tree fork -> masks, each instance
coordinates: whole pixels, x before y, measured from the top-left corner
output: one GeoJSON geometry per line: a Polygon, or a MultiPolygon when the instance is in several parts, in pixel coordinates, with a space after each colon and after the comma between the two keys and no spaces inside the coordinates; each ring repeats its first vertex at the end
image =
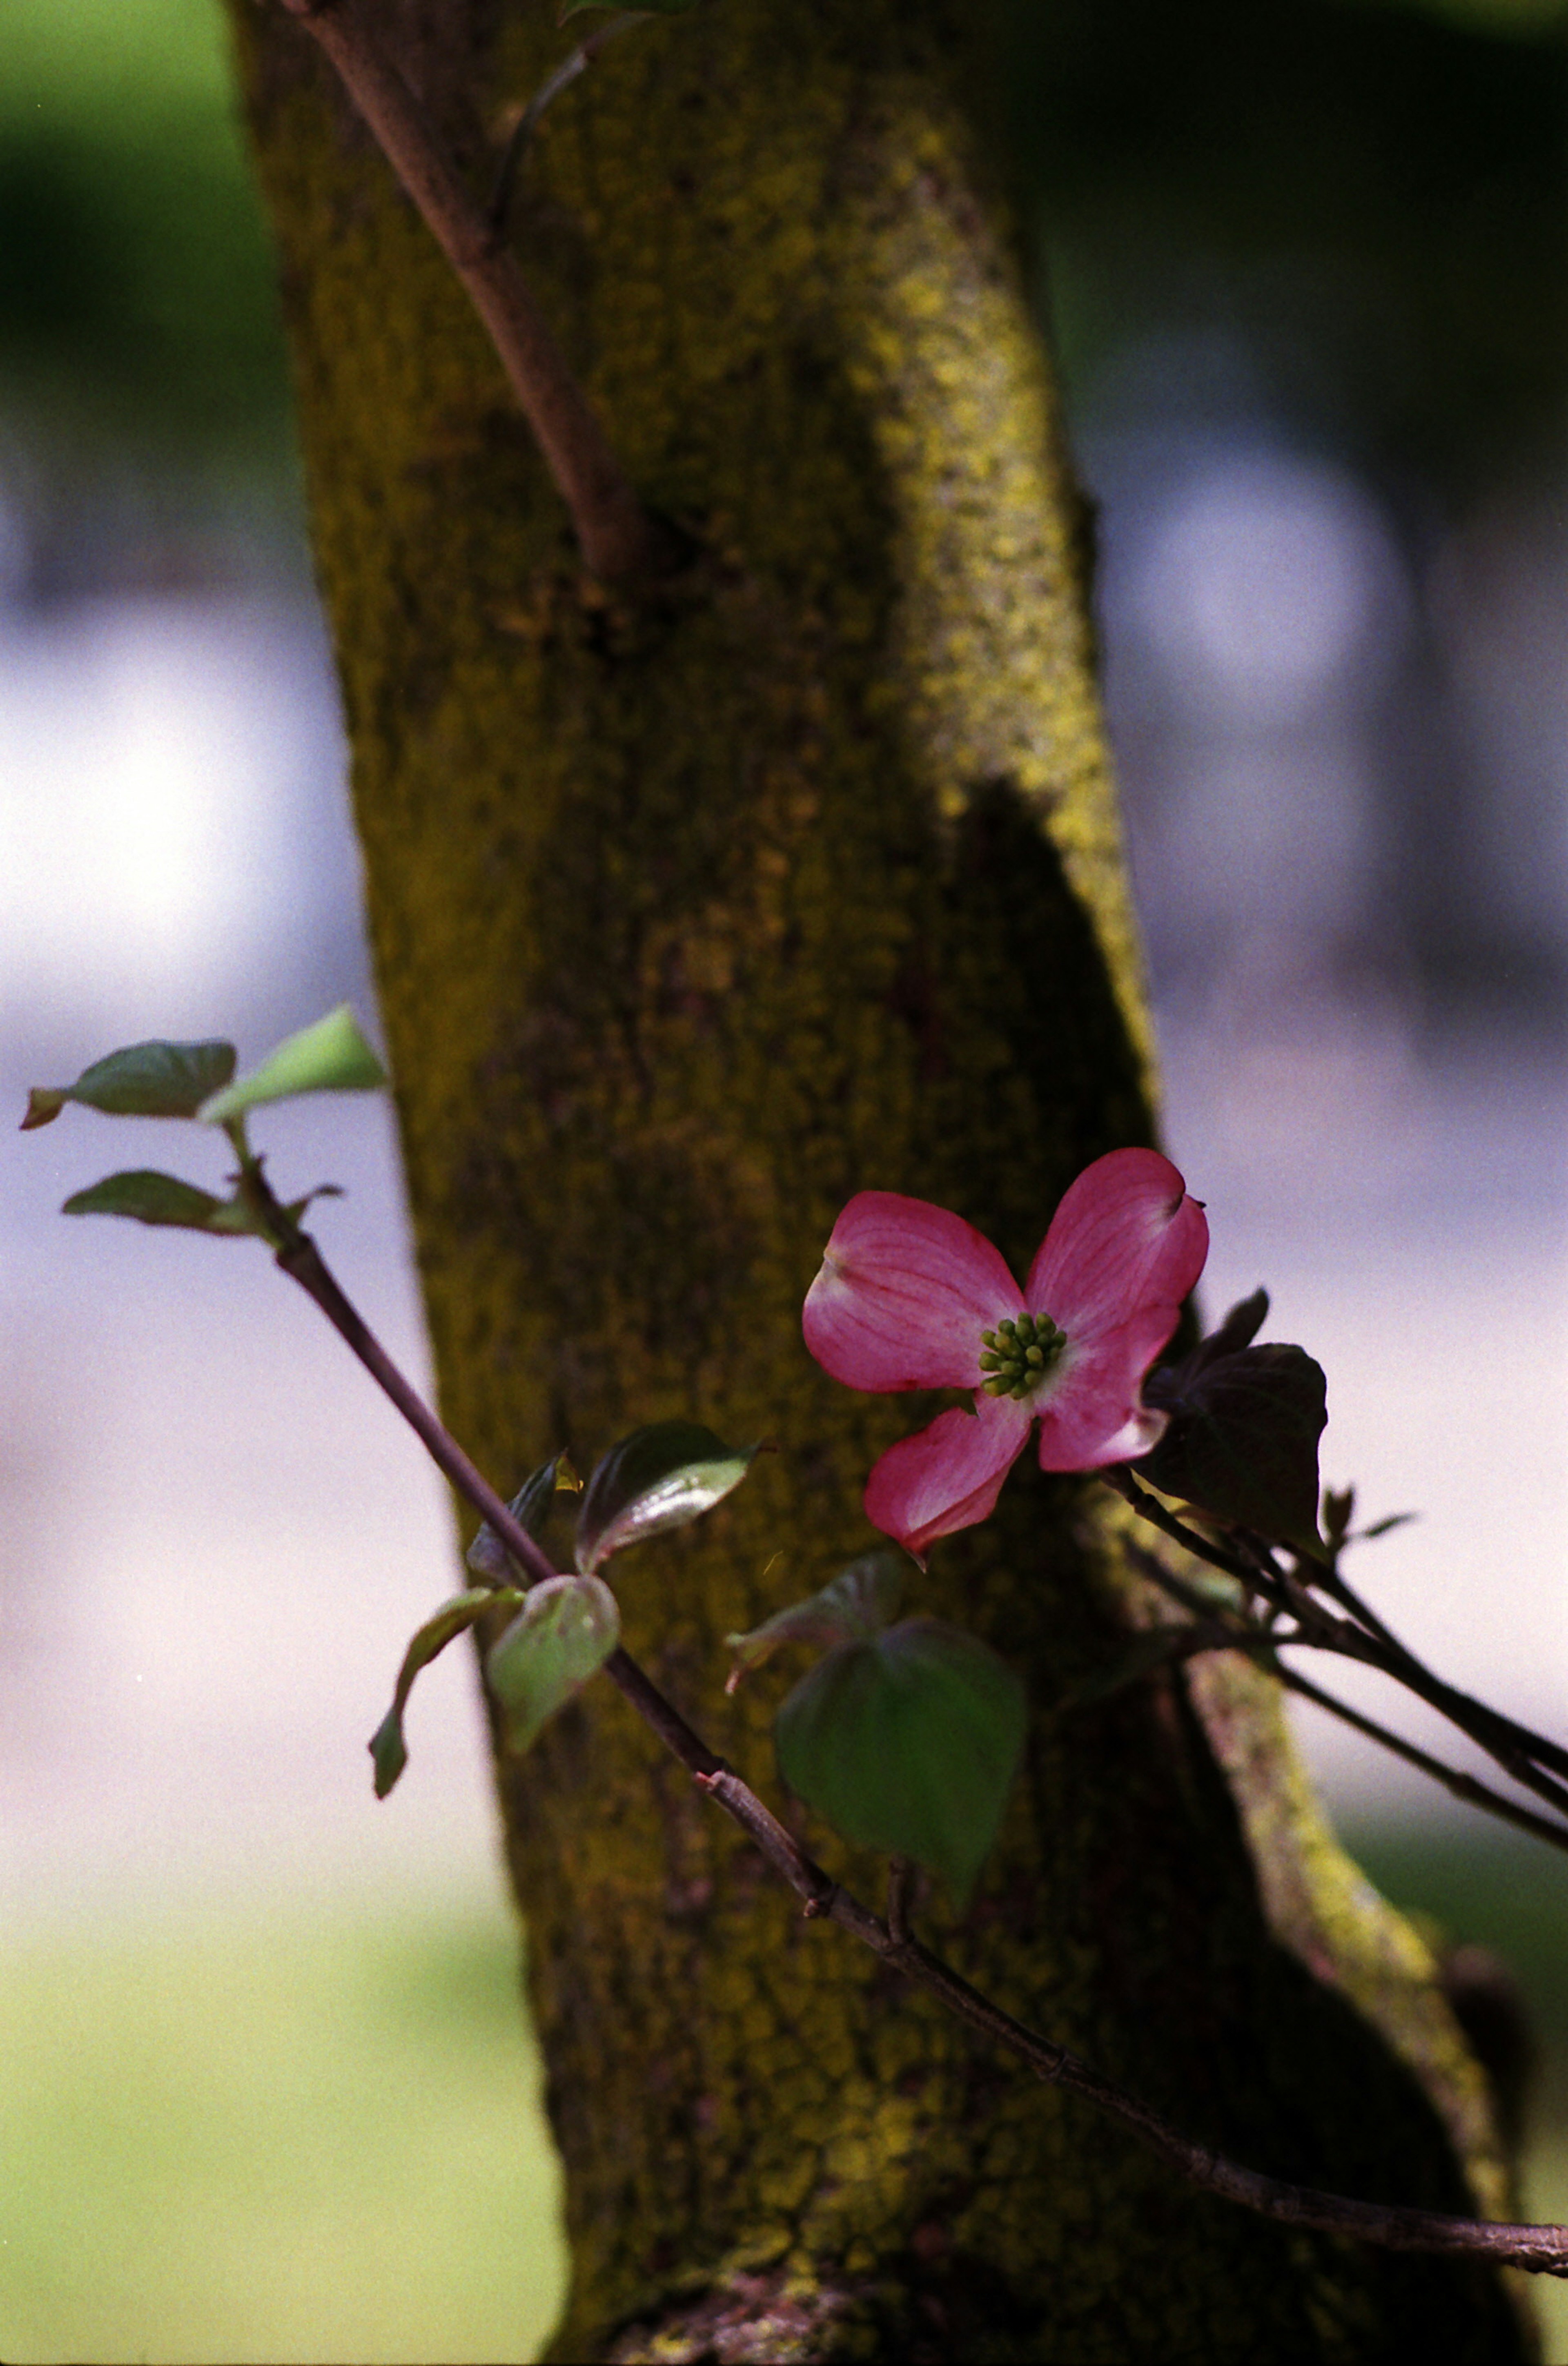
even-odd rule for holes
{"type": "MultiPolygon", "coordinates": [[[[382,1001],[445,1416],[483,1468],[502,1475],[677,1413],[785,1448],[705,1529],[648,1549],[621,1587],[629,1649],[755,1789],[771,1787],[763,1687],[724,1705],[722,1637],[773,1609],[770,1557],[810,1585],[861,1547],[860,1483],[909,1412],[832,1388],[798,1344],[798,1306],[839,1206],[858,1187],[896,1188],[958,1207],[1017,1261],[1070,1176],[1105,1148],[1151,1137],[1139,985],[1048,379],[965,108],[980,74],[978,13],[937,0],[725,0],[621,41],[536,126],[513,236],[560,347],[649,508],[697,524],[706,558],[639,605],[588,579],[463,291],[297,25],[235,0],[243,80],[282,265],[320,573],[339,654],[382,1001]]],[[[1524,2337],[1489,2270],[1354,2248],[1205,2200],[919,2003],[889,2010],[888,1966],[820,1945],[608,1687],[596,1687],[499,1782],[568,2196],[575,2275],[561,2357],[650,2354],[662,2327],[769,2355],[1513,2359],[1524,2337]]],[[[1482,2088],[1417,1941],[1359,1892],[1301,1794],[1266,1677],[1210,1667],[1077,1715],[1058,1704],[1116,1654],[1140,1596],[1115,1510],[1038,1476],[1012,1482],[993,1524],[938,1549],[919,1605],[978,1628],[1026,1670],[1035,1707],[1028,1768],[971,1916],[920,1915],[961,1975],[1214,2146],[1294,2182],[1425,2209],[1505,2214],[1506,2183],[1482,2088]]],[[[400,0],[381,16],[403,77],[472,186],[490,185],[507,113],[558,66],[563,41],[536,0],[400,0]]],[[[863,1894],[877,1869],[840,1853],[863,1894]]]]}

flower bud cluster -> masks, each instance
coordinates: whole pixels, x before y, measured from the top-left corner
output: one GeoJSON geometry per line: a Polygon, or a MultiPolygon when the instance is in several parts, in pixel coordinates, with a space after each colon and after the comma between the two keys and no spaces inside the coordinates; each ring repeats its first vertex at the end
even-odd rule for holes
{"type": "Polygon", "coordinates": [[[1030,1396],[1046,1376],[1066,1344],[1066,1335],[1047,1315],[1024,1313],[1014,1319],[1003,1319],[994,1330],[982,1333],[983,1351],[979,1358],[985,1392],[994,1397],[1009,1396],[1021,1401],[1030,1396]]]}

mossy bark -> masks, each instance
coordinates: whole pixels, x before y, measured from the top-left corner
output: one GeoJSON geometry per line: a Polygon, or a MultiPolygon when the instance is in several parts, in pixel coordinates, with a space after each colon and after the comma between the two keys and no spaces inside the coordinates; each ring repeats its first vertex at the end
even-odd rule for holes
{"type": "MultiPolygon", "coordinates": [[[[729,0],[628,35],[548,116],[527,164],[514,235],[526,266],[644,492],[691,533],[697,556],[656,598],[607,596],[578,566],[562,515],[466,301],[302,33],[277,10],[238,0],[241,64],[283,269],[321,578],[340,657],[374,944],[445,1414],[503,1486],[562,1445],[583,1463],[632,1424],[682,1413],[780,1448],[720,1513],[617,1572],[630,1647],[746,1774],[772,1795],[767,1679],[725,1701],[723,1637],[818,1583],[869,1541],[858,1499],[869,1460],[922,1409],[835,1388],[800,1346],[798,1307],[838,1207],[858,1187],[897,1188],[960,1208],[1022,1268],[1060,1189],[1089,1157],[1152,1133],[1141,991],[1049,380],[966,103],[985,65],[960,0],[729,0]]],[[[1188,2192],[1117,2131],[1034,2084],[793,1907],[604,1685],[498,1776],[567,2188],[575,2277],[562,2358],[1511,2359],[1523,2337],[1495,2277],[1287,2233],[1188,2192]]],[[[1096,1491],[1020,1470],[991,1524],[939,1549],[912,1602],[978,1628],[1028,1671],[1034,1707],[1028,1766],[976,1905],[959,1928],[935,1896],[922,1918],[972,1978],[1220,2146],[1286,2177],[1443,2208],[1502,2196],[1483,2090],[1415,1941],[1348,1878],[1296,1786],[1268,1688],[1248,1675],[1135,1689],[1089,1713],[1065,1696],[1112,1660],[1141,1606],[1096,1491]]],[[[501,120],[563,51],[547,0],[397,0],[382,19],[478,186],[501,120]]],[[[879,1871],[810,1834],[866,1890],[879,1871]]]]}

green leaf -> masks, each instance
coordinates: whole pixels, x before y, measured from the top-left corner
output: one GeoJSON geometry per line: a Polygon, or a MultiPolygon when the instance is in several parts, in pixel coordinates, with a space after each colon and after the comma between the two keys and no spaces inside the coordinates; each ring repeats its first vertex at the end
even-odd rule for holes
{"type": "Polygon", "coordinates": [[[539,1583],[529,1590],[519,1614],[487,1654],[484,1672],[502,1712],[504,1747],[519,1754],[528,1748],[547,1721],[574,1696],[614,1651],[620,1638],[620,1614],[614,1594],[602,1580],[589,1575],[567,1575],[539,1583]]]}
{"type": "Polygon", "coordinates": [[[902,1558],[889,1551],[874,1551],[852,1563],[817,1594],[773,1615],[755,1629],[725,1637],[734,1662],[725,1690],[733,1695],[742,1679],[784,1644],[798,1642],[830,1646],[870,1639],[888,1626],[896,1616],[903,1592],[902,1558]]]}
{"type": "Polygon", "coordinates": [[[589,1480],[578,1522],[575,1555],[579,1572],[591,1574],[616,1551],[702,1516],[741,1482],[759,1448],[737,1454],[704,1426],[682,1420],[640,1426],[604,1454],[589,1480]]]}
{"type": "Polygon", "coordinates": [[[1232,1305],[1215,1331],[1201,1341],[1188,1361],[1190,1367],[1201,1369],[1221,1358],[1240,1352],[1251,1346],[1269,1313],[1271,1301],[1268,1290],[1260,1286],[1247,1298],[1232,1305]]]}
{"type": "Polygon", "coordinates": [[[906,1620],[874,1639],[840,1646],[813,1668],[781,1707],[774,1729],[779,1768],[786,1786],[853,1844],[915,1859],[945,1881],[962,1911],[997,1832],[1022,1748],[1026,1720],[1025,1688],[1017,1674],[979,1639],[923,1617],[906,1620]]]}
{"type": "Polygon", "coordinates": [[[1353,1483],[1341,1490],[1324,1488],[1321,1512],[1322,1532],[1330,1555],[1337,1554],[1347,1539],[1354,1512],[1356,1491],[1353,1483]]]}
{"type": "Polygon", "coordinates": [[[285,1213],[297,1223],[317,1200],[328,1197],[340,1198],[345,1196],[343,1188],[331,1183],[316,1186],[309,1192],[287,1204],[285,1213]]]}
{"type": "Polygon", "coordinates": [[[1161,1442],[1134,1468],[1155,1487],[1224,1523],[1251,1529],[1315,1560],[1329,1557],[1317,1531],[1319,1442],[1326,1419],[1326,1383],[1321,1368],[1297,1346],[1247,1346],[1235,1352],[1205,1356],[1206,1342],[1186,1362],[1164,1372],[1149,1401],[1170,1412],[1170,1423],[1161,1442]]]}
{"type": "Polygon", "coordinates": [[[345,1003],[322,1019],[284,1040],[251,1075],[206,1099],[197,1112],[204,1122],[227,1123],[251,1108],[321,1090],[370,1090],[385,1086],[388,1077],[379,1059],[364,1036],[349,1006],[345,1003]]]}
{"type": "Polygon", "coordinates": [[[253,1211],[238,1200],[222,1200],[182,1179],[153,1170],[131,1170],[115,1174],[73,1195],[63,1204],[62,1212],[73,1215],[100,1213],[130,1218],[149,1225],[170,1226],[230,1236],[256,1235],[262,1228],[253,1211]]]}
{"type": "Polygon", "coordinates": [[[110,1114],[194,1119],[204,1101],[230,1081],[236,1063],[233,1045],[215,1040],[192,1042],[150,1041],[118,1050],[87,1067],[71,1087],[31,1089],[21,1130],[31,1130],[52,1121],[69,1101],[110,1114]]]}
{"type": "Polygon", "coordinates": [[[376,1797],[383,1799],[393,1788],[407,1763],[408,1755],[402,1729],[402,1718],[412,1684],[423,1668],[501,1599],[494,1588],[474,1588],[449,1599],[415,1633],[407,1648],[398,1679],[392,1707],[368,1745],[374,1762],[376,1797]]]}
{"type": "MultiPolygon", "coordinates": [[[[581,1493],[581,1484],[564,1452],[533,1472],[507,1507],[525,1530],[537,1540],[552,1499],[558,1492],[581,1493]]],[[[466,1554],[467,1567],[481,1581],[491,1585],[525,1584],[531,1581],[507,1552],[491,1524],[482,1523],[466,1554]]]]}
{"type": "Polygon", "coordinates": [[[1407,1512],[1385,1515],[1358,1530],[1351,1527],[1357,1492],[1352,1483],[1342,1490],[1324,1489],[1322,1509],[1322,1527],[1327,1553],[1331,1559],[1348,1544],[1376,1539],[1419,1517],[1416,1513],[1407,1512]]]}
{"type": "Polygon", "coordinates": [[[1355,1533],[1349,1541],[1363,1541],[1375,1539],[1390,1533],[1401,1527],[1412,1523],[1420,1516],[1412,1511],[1384,1516],[1355,1533]]]}

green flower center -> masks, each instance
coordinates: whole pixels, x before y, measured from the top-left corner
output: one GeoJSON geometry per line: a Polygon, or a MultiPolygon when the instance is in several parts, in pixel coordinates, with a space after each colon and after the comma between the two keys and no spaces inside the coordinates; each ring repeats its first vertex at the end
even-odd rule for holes
{"type": "Polygon", "coordinates": [[[995,1330],[982,1333],[983,1351],[978,1360],[983,1373],[982,1389],[992,1397],[1010,1396],[1021,1401],[1030,1396],[1046,1377],[1066,1344],[1066,1335],[1046,1315],[1023,1313],[1015,1319],[1003,1320],[995,1330]]]}

